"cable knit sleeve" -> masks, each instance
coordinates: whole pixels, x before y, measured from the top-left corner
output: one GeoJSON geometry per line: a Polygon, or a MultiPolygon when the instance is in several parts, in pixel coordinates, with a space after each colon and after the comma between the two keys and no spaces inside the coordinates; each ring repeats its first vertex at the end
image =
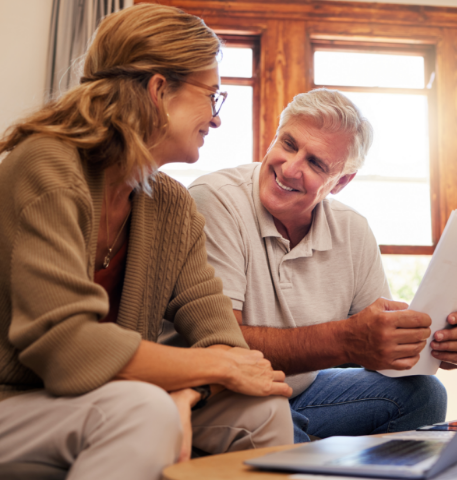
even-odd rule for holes
{"type": "Polygon", "coordinates": [[[130,359],[138,348],[140,335],[113,324],[99,324],[98,319],[106,314],[108,309],[108,298],[103,288],[93,282],[88,272],[89,244],[93,227],[93,214],[89,194],[71,161],[66,165],[64,159],[69,157],[68,148],[50,145],[43,149],[41,144],[35,144],[33,155],[46,155],[45,160],[35,159],[41,166],[36,164],[23,173],[24,177],[15,189],[17,214],[11,256],[10,282],[11,294],[11,322],[9,330],[9,340],[19,351],[19,361],[41,378],[47,391],[56,395],[78,395],[94,389],[109,381],[130,359]],[[35,195],[29,195],[34,190],[35,195]]]}
{"type": "Polygon", "coordinates": [[[190,345],[194,347],[205,347],[215,344],[223,344],[245,348],[248,348],[237,322],[233,314],[231,300],[223,294],[222,283],[219,278],[214,277],[214,268],[208,264],[205,244],[206,238],[203,230],[204,226],[204,217],[197,211],[194,201],[190,197],[190,221],[189,250],[174,287],[173,298],[166,311],[165,318],[174,321],[176,330],[186,338],[190,345]]]}

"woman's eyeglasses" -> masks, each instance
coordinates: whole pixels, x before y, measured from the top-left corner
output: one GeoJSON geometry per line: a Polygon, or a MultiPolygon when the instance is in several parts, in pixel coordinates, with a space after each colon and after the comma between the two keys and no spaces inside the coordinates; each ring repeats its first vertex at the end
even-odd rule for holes
{"type": "Polygon", "coordinates": [[[223,105],[227,97],[228,93],[219,91],[217,88],[209,86],[194,80],[183,79],[183,78],[179,76],[175,77],[180,81],[200,88],[203,88],[214,93],[211,95],[212,111],[213,117],[218,116],[223,105]]]}

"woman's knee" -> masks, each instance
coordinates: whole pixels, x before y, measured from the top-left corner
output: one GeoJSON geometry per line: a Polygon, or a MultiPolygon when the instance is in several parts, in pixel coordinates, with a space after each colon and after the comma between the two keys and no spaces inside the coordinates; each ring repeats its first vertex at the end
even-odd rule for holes
{"type": "Polygon", "coordinates": [[[167,431],[171,441],[182,437],[182,428],[177,407],[168,393],[161,388],[144,382],[132,381],[117,381],[108,383],[103,388],[103,398],[100,402],[96,402],[106,415],[107,420],[111,418],[116,421],[123,422],[127,425],[126,428],[132,428],[140,430],[167,431]]]}
{"type": "Polygon", "coordinates": [[[259,399],[259,403],[256,409],[258,413],[259,423],[261,424],[255,437],[254,442],[257,448],[268,446],[274,446],[294,443],[294,437],[292,417],[288,400],[284,397],[278,396],[259,399]]]}

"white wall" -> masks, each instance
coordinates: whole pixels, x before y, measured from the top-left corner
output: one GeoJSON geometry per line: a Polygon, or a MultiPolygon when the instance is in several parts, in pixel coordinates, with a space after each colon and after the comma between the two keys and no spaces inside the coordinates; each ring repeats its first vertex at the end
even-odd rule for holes
{"type": "Polygon", "coordinates": [[[52,0],[0,0],[0,135],[16,119],[43,104],[45,88],[45,73],[52,8],[52,0]]]}

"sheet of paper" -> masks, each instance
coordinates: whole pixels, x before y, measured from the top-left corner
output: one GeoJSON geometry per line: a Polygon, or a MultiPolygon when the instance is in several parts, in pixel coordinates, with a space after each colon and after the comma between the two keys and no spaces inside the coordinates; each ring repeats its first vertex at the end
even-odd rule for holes
{"type": "Polygon", "coordinates": [[[457,310],[457,211],[453,211],[451,215],[416,294],[408,309],[429,314],[432,320],[431,329],[432,333],[428,340],[427,344],[420,354],[420,360],[412,369],[403,371],[391,370],[381,370],[378,372],[390,377],[399,377],[415,375],[434,375],[438,370],[440,361],[431,356],[430,344],[436,331],[444,328],[447,324],[446,319],[449,314],[457,310]]]}

